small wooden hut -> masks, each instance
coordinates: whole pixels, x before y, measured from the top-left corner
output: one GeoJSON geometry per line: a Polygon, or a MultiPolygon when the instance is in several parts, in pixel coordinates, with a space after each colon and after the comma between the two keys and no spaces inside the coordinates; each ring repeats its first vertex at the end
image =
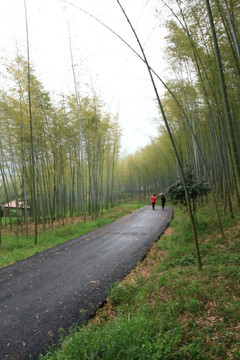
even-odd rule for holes
{"type": "Polygon", "coordinates": [[[27,210],[27,214],[29,214],[30,208],[29,204],[28,206],[27,204],[26,207],[24,201],[20,200],[13,200],[1,206],[2,208],[2,216],[5,217],[9,217],[11,214],[11,212],[15,214],[14,215],[19,217],[23,217],[24,215],[25,207],[27,210]]]}

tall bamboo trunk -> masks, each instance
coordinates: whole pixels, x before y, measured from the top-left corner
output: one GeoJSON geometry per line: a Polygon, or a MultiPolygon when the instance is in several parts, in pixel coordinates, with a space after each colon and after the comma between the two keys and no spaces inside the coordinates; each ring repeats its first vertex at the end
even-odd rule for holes
{"type": "Polygon", "coordinates": [[[32,105],[31,96],[31,81],[30,60],[29,40],[28,33],[28,23],[27,14],[26,1],[24,0],[25,14],[26,26],[27,48],[27,56],[28,62],[27,60],[28,66],[27,70],[28,92],[28,96],[29,118],[30,133],[31,153],[31,168],[32,198],[32,204],[33,210],[32,208],[34,223],[34,242],[36,246],[38,239],[37,217],[37,210],[36,195],[35,174],[35,156],[33,127],[32,105]]]}
{"type": "Polygon", "coordinates": [[[86,221],[86,200],[85,181],[84,160],[84,153],[83,140],[82,121],[80,107],[79,95],[75,71],[73,60],[73,56],[71,40],[70,31],[69,29],[69,41],[71,60],[72,70],[74,85],[75,91],[75,95],[77,110],[78,121],[79,125],[80,145],[80,152],[81,172],[81,198],[83,217],[85,223],[86,221]]]}

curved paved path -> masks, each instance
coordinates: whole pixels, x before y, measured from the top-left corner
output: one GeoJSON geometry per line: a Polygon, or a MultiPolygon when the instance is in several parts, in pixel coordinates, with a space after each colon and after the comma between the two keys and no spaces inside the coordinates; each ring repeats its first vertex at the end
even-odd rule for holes
{"type": "Polygon", "coordinates": [[[60,328],[68,329],[74,323],[80,324],[88,319],[106,299],[108,290],[113,282],[120,280],[135,267],[136,263],[144,257],[150,248],[153,242],[157,240],[168,224],[172,216],[173,211],[171,207],[166,207],[163,212],[159,206],[153,211],[149,205],[109,225],[74,239],[15,264],[0,269],[0,360],[19,359],[24,360],[38,358],[39,353],[44,352],[44,348],[56,340],[60,328]]]}

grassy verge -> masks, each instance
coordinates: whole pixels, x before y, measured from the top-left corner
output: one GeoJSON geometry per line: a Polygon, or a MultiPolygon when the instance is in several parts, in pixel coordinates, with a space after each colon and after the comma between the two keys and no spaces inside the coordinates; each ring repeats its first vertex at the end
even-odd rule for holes
{"type": "Polygon", "coordinates": [[[2,244],[0,247],[0,267],[22,260],[37,253],[84,234],[110,223],[125,215],[129,214],[133,211],[145,205],[136,203],[131,203],[129,204],[122,204],[121,206],[117,206],[105,212],[103,216],[99,217],[96,221],[87,221],[85,224],[80,218],[78,223],[61,226],[57,226],[52,230],[48,230],[38,235],[38,244],[34,246],[34,236],[18,236],[18,239],[15,235],[2,234],[2,244]]]}
{"type": "Polygon", "coordinates": [[[95,318],[82,327],[72,329],[68,336],[63,337],[59,349],[50,351],[44,356],[40,356],[40,360],[80,360],[101,359],[142,360],[149,359],[153,360],[216,359],[220,360],[233,359],[240,359],[240,241],[240,221],[238,215],[234,220],[227,216],[223,217],[226,239],[220,237],[213,209],[210,205],[198,211],[198,229],[203,266],[203,270],[199,272],[196,268],[195,253],[190,229],[190,225],[186,216],[177,211],[171,226],[161,238],[153,247],[145,260],[119,284],[115,284],[111,290],[105,307],[99,310],[95,318]]]}

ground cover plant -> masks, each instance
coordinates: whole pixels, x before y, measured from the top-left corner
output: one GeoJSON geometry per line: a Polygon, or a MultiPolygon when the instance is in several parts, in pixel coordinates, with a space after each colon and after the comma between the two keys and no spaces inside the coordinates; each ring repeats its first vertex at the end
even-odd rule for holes
{"type": "Polygon", "coordinates": [[[82,327],[73,327],[68,335],[64,334],[59,348],[50,350],[44,355],[40,356],[39,360],[62,360],[119,359],[130,360],[137,359],[166,360],[199,359],[203,360],[216,359],[240,359],[240,269],[240,247],[239,243],[240,231],[240,219],[238,214],[234,219],[227,215],[223,215],[225,239],[220,236],[212,205],[208,203],[208,207],[204,207],[198,210],[198,229],[203,267],[202,271],[197,270],[196,262],[189,221],[187,215],[178,209],[175,212],[175,216],[166,232],[152,248],[145,260],[136,267],[122,282],[113,285],[105,306],[97,312],[95,318],[82,327]]]}
{"type": "Polygon", "coordinates": [[[2,231],[2,243],[0,247],[0,267],[2,267],[21,260],[47,249],[79,236],[115,221],[120,218],[145,205],[143,203],[134,202],[127,204],[123,204],[104,211],[103,215],[93,222],[90,217],[85,223],[82,217],[70,219],[64,227],[59,222],[59,226],[55,226],[54,230],[48,230],[39,234],[38,243],[35,245],[33,240],[34,232],[27,237],[24,235],[19,235],[16,238],[15,234],[8,229],[2,231]]]}

